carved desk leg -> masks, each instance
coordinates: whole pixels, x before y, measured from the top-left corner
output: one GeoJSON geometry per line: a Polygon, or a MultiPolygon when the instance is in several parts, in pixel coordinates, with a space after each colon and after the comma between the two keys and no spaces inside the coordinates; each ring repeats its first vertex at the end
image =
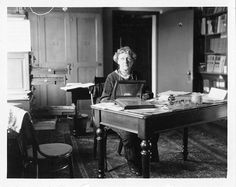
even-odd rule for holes
{"type": "Polygon", "coordinates": [[[188,128],[184,128],[183,135],[183,158],[185,162],[187,160],[188,152],[188,128]]]}
{"type": "Polygon", "coordinates": [[[106,148],[105,149],[103,141],[103,136],[104,130],[102,126],[100,126],[96,131],[97,136],[98,150],[98,178],[103,178],[105,177],[104,168],[104,151],[106,148]]]}
{"type": "Polygon", "coordinates": [[[150,176],[150,171],[149,167],[151,166],[149,166],[150,162],[149,164],[150,156],[150,145],[149,141],[145,140],[142,140],[141,145],[141,149],[142,149],[141,153],[142,157],[142,170],[143,178],[149,178],[150,176]]]}

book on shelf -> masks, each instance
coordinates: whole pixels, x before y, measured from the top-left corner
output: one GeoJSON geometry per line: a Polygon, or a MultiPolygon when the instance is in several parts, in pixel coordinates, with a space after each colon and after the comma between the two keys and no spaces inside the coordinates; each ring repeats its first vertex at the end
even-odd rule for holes
{"type": "Polygon", "coordinates": [[[206,7],[208,8],[203,8],[203,15],[206,16],[207,16],[220,13],[227,11],[227,7],[206,7]]]}
{"type": "Polygon", "coordinates": [[[220,13],[224,11],[224,7],[215,7],[214,10],[214,14],[220,13]]]}
{"type": "Polygon", "coordinates": [[[215,55],[215,60],[213,72],[218,73],[223,73],[224,72],[224,68],[226,59],[226,56],[220,55],[215,55]]]}
{"type": "Polygon", "coordinates": [[[215,59],[215,55],[208,55],[207,58],[207,69],[206,67],[207,72],[213,72],[214,68],[215,59]]]}
{"type": "Polygon", "coordinates": [[[218,16],[217,29],[217,33],[226,33],[227,27],[227,15],[225,14],[221,14],[223,15],[218,16]]]}
{"type": "Polygon", "coordinates": [[[227,30],[227,14],[223,14],[216,17],[212,18],[202,18],[201,27],[201,33],[204,34],[204,33],[209,35],[216,34],[225,34],[227,30]],[[205,32],[205,29],[207,28],[207,32],[205,32]],[[205,27],[206,24],[206,28],[205,27]]]}
{"type": "Polygon", "coordinates": [[[227,49],[227,38],[212,38],[211,40],[210,38],[210,43],[208,51],[211,51],[215,53],[226,53],[227,49]]]}
{"type": "Polygon", "coordinates": [[[203,11],[203,15],[205,15],[205,16],[214,14],[215,10],[215,7],[206,7],[208,8],[204,8],[203,11]]]}
{"type": "Polygon", "coordinates": [[[206,34],[206,19],[207,18],[203,17],[201,23],[201,34],[204,35],[206,34]]]}
{"type": "Polygon", "coordinates": [[[207,65],[206,72],[211,73],[224,73],[224,67],[226,64],[226,56],[224,55],[207,55],[207,65]]]}

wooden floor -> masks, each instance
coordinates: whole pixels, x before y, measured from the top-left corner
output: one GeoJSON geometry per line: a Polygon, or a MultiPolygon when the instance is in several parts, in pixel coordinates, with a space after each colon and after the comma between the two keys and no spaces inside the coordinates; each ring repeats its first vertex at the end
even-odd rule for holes
{"type": "MultiPolygon", "coordinates": [[[[187,162],[182,160],[182,130],[174,130],[167,132],[161,134],[158,144],[160,157],[160,161],[157,163],[151,163],[150,168],[152,178],[225,178],[227,175],[227,126],[226,121],[221,121],[217,123],[206,124],[196,127],[191,127],[189,130],[189,144],[188,146],[189,154],[187,162]]],[[[75,178],[97,178],[97,160],[93,158],[93,135],[92,128],[87,124],[86,133],[76,137],[70,134],[72,125],[72,121],[68,119],[62,119],[57,123],[55,131],[41,131],[37,134],[41,142],[65,142],[71,144],[73,147],[73,158],[75,178]]],[[[108,136],[107,149],[107,162],[109,172],[106,172],[106,178],[137,178],[130,173],[122,151],[122,156],[117,154],[117,148],[119,140],[116,134],[111,134],[108,136]]],[[[20,178],[21,174],[20,159],[17,148],[16,143],[13,139],[8,140],[8,159],[7,178],[20,178]]],[[[41,178],[69,178],[67,171],[51,176],[46,174],[41,178]]]]}

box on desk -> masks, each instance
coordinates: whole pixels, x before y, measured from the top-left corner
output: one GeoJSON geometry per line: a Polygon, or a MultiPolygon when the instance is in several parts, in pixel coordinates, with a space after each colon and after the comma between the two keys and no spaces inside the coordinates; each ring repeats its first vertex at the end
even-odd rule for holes
{"type": "Polygon", "coordinates": [[[156,106],[142,99],[143,85],[144,87],[145,81],[143,80],[138,81],[130,80],[123,81],[125,80],[122,81],[117,81],[115,84],[112,94],[111,98],[113,98],[116,104],[117,104],[123,108],[126,109],[132,109],[149,108],[153,108],[156,106]]]}

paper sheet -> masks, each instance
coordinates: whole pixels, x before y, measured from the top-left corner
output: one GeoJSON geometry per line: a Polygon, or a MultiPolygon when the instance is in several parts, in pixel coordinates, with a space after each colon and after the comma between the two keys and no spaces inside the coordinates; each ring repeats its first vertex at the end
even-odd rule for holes
{"type": "Polygon", "coordinates": [[[209,98],[220,100],[224,100],[226,96],[227,92],[227,90],[220,89],[212,87],[208,95],[209,98]]]}
{"type": "Polygon", "coordinates": [[[227,95],[227,90],[220,89],[212,87],[209,93],[210,94],[203,95],[202,98],[203,103],[216,102],[221,102],[225,100],[227,95]]]}
{"type": "Polygon", "coordinates": [[[67,83],[65,87],[60,87],[60,89],[65,90],[65,91],[74,89],[79,88],[89,88],[90,86],[94,86],[94,83],[67,83]]]}
{"type": "Polygon", "coordinates": [[[115,111],[119,111],[123,110],[123,107],[121,107],[113,102],[103,102],[105,103],[100,103],[93,105],[92,106],[92,107],[100,109],[107,109],[115,111]]]}

